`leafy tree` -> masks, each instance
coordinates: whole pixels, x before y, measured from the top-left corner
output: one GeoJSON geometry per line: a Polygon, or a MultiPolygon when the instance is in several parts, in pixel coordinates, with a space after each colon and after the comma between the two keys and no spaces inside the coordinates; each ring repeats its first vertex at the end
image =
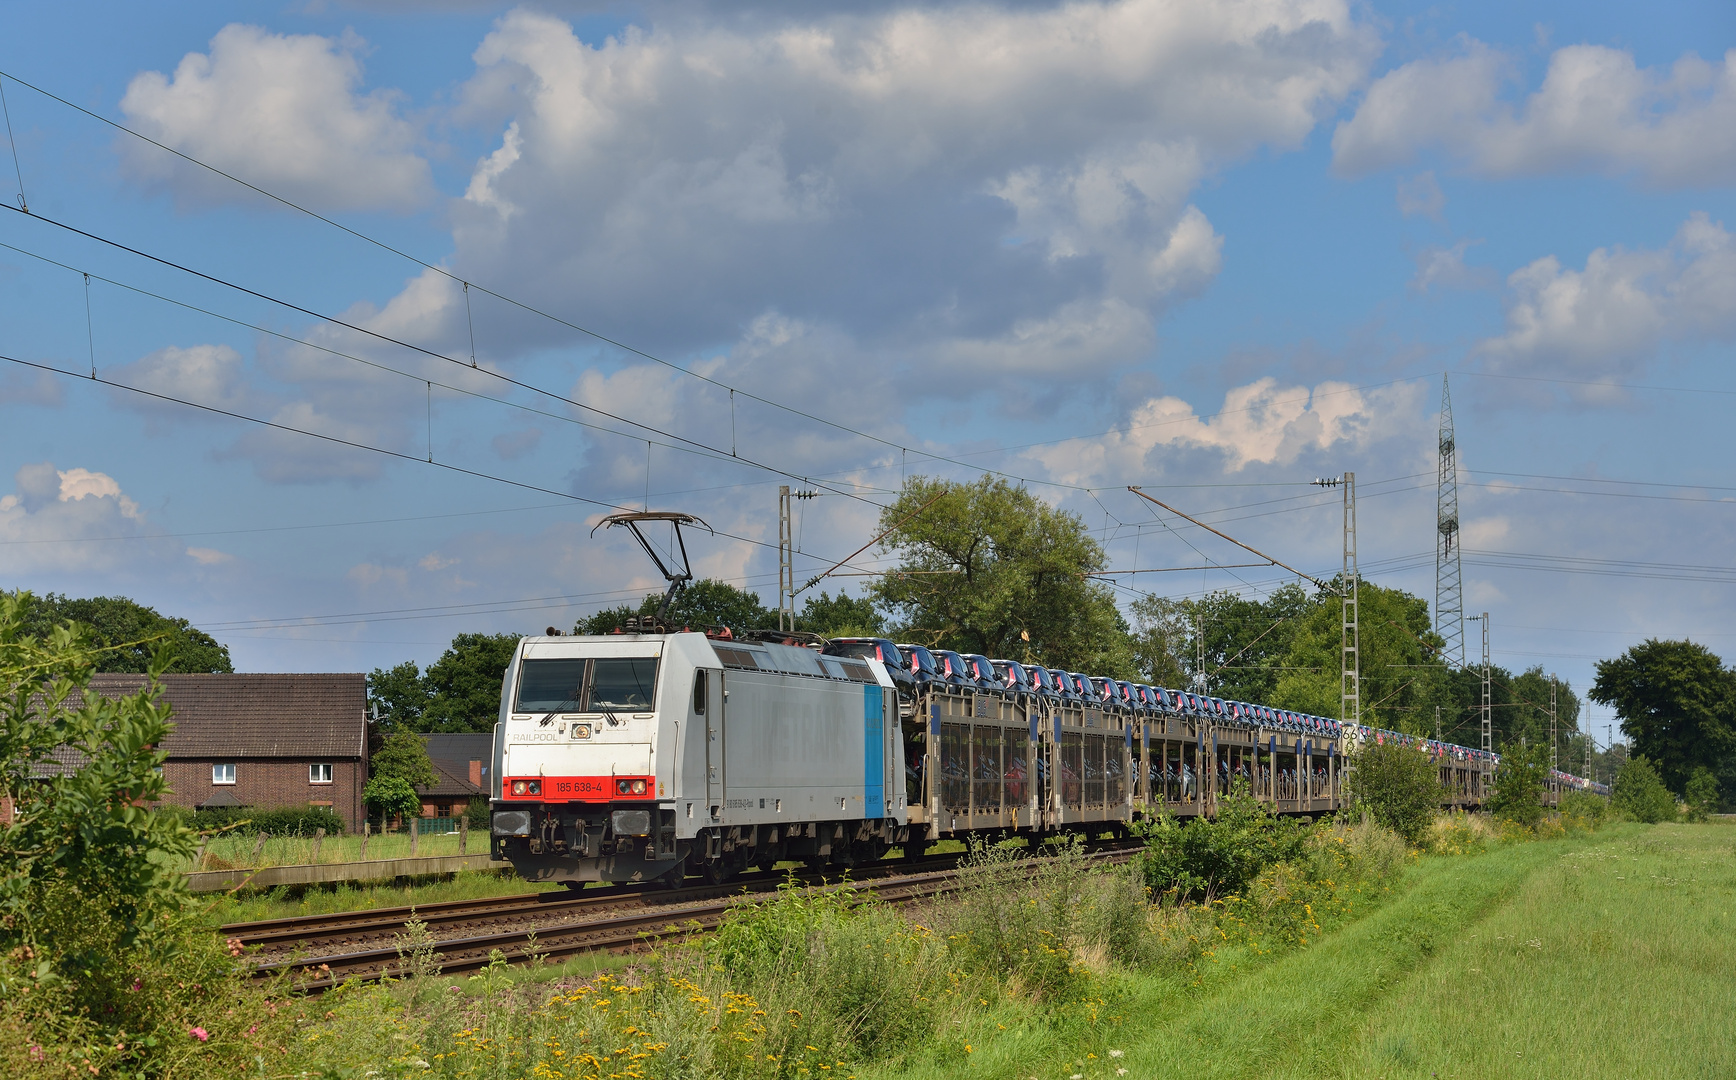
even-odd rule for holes
{"type": "MultiPolygon", "coordinates": [[[[1550,733],[1549,704],[1551,693],[1550,678],[1539,664],[1507,679],[1511,707],[1500,711],[1502,715],[1495,722],[1497,747],[1504,748],[1520,741],[1548,746],[1550,733]]],[[[1580,701],[1567,680],[1557,682],[1557,736],[1561,741],[1560,761],[1567,762],[1566,746],[1578,729],[1580,701]]]]}
{"type": "Polygon", "coordinates": [[[412,731],[419,730],[431,694],[422,677],[419,667],[414,661],[405,661],[389,669],[375,668],[367,678],[369,706],[377,713],[381,729],[386,731],[401,730],[412,731]]]}
{"type": "Polygon", "coordinates": [[[840,591],[835,598],[823,591],[816,595],[809,594],[797,618],[797,626],[803,630],[827,636],[883,636],[885,630],[884,619],[871,599],[864,597],[851,597],[840,591]]]}
{"type": "Polygon", "coordinates": [[[169,656],[169,666],[163,671],[182,673],[229,673],[234,671],[227,648],[183,618],[169,617],[125,597],[99,597],[82,599],[49,593],[32,603],[22,617],[24,633],[46,640],[53,627],[72,622],[83,624],[91,644],[106,650],[94,658],[97,672],[146,673],[159,648],[169,656]]]}
{"type": "MultiPolygon", "coordinates": [[[[1444,694],[1447,671],[1440,661],[1441,640],[1431,629],[1427,602],[1407,593],[1361,581],[1358,586],[1361,717],[1365,724],[1416,734],[1432,734],[1434,705],[1444,694]]],[[[1342,606],[1337,593],[1317,593],[1313,603],[1292,616],[1295,625],[1270,697],[1264,703],[1323,716],[1338,716],[1341,706],[1342,606]]]]}
{"type": "Polygon", "coordinates": [[[516,634],[461,633],[455,637],[443,655],[426,669],[422,681],[428,698],[416,730],[432,732],[491,732],[498,719],[504,677],[520,639],[516,634]]]}
{"type": "Polygon", "coordinates": [[[410,784],[400,776],[375,776],[370,778],[364,788],[363,799],[371,814],[387,821],[393,818],[402,817],[406,818],[419,816],[421,809],[421,798],[410,784]]]}
{"type": "Polygon", "coordinates": [[[908,640],[992,656],[1019,659],[1038,657],[1049,664],[1118,677],[1135,676],[1130,631],[1108,587],[1090,576],[1104,568],[1105,554],[1077,515],[1054,508],[1024,490],[987,475],[969,484],[913,476],[881,517],[881,527],[891,529],[882,545],[901,562],[870,589],[873,599],[890,611],[908,640]]]}
{"type": "Polygon", "coordinates": [[[398,731],[386,735],[380,747],[369,756],[369,775],[374,778],[397,778],[414,787],[432,786],[437,780],[424,740],[419,735],[406,731],[398,731]]]}
{"type": "Polygon", "coordinates": [[[1696,822],[1705,822],[1717,808],[1718,804],[1719,789],[1716,777],[1710,769],[1700,766],[1695,769],[1687,784],[1685,793],[1689,820],[1696,822]]]}
{"type": "Polygon", "coordinates": [[[1535,826],[1543,817],[1542,794],[1548,773],[1548,752],[1546,746],[1534,745],[1510,746],[1503,754],[1496,773],[1490,809],[1496,816],[1527,826],[1535,826]]]}
{"type": "Polygon", "coordinates": [[[1189,651],[1192,638],[1191,603],[1149,594],[1141,597],[1132,604],[1133,624],[1131,648],[1133,662],[1139,681],[1164,688],[1185,689],[1191,685],[1193,661],[1189,651]]]}
{"type": "Polygon", "coordinates": [[[1370,741],[1363,744],[1352,756],[1345,786],[1355,811],[1366,811],[1377,823],[1398,833],[1411,845],[1422,845],[1442,796],[1437,766],[1433,757],[1413,746],[1404,746],[1395,741],[1383,743],[1370,741]]]}
{"type": "Polygon", "coordinates": [[[1736,676],[1707,648],[1694,642],[1648,639],[1615,659],[1597,662],[1597,677],[1590,694],[1593,701],[1612,706],[1622,721],[1622,731],[1633,739],[1634,751],[1650,759],[1667,788],[1681,792],[1695,769],[1702,766],[1728,778],[1736,767],[1736,676]]]}
{"type": "MultiPolygon", "coordinates": [[[[776,612],[764,606],[758,594],[715,579],[700,579],[685,588],[672,606],[665,620],[673,627],[688,626],[695,628],[723,625],[737,630],[770,628],[777,624],[776,612]]],[[[627,617],[655,615],[662,601],[662,593],[648,594],[637,607],[626,605],[605,609],[576,623],[572,633],[598,635],[612,633],[625,624],[627,617]]]]}
{"type": "MultiPolygon", "coordinates": [[[[756,629],[776,627],[776,613],[763,605],[758,594],[715,579],[702,579],[690,584],[677,598],[669,614],[670,624],[697,627],[722,625],[737,629],[756,629]]],[[[645,614],[654,614],[660,600],[650,596],[641,610],[645,614]]]]}
{"type": "Polygon", "coordinates": [[[1675,820],[1677,816],[1676,802],[1650,761],[1644,756],[1637,755],[1628,759],[1621,767],[1612,789],[1612,803],[1616,809],[1643,823],[1655,823],[1675,820]]]}

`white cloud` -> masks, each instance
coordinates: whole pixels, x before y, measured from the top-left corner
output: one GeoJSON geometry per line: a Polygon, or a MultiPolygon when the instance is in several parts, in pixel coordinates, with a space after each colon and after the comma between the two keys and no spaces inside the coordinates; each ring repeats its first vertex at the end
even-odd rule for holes
{"type": "Polygon", "coordinates": [[[214,549],[201,547],[190,547],[186,549],[186,554],[202,566],[220,565],[234,560],[234,555],[214,549]]]}
{"type": "Polygon", "coordinates": [[[1445,203],[1445,197],[1432,171],[1426,171],[1408,179],[1402,178],[1397,183],[1396,199],[1401,213],[1406,217],[1420,215],[1441,222],[1445,203]]]}
{"type": "Polygon", "coordinates": [[[1464,260],[1468,248],[1481,244],[1481,240],[1462,239],[1449,248],[1436,246],[1426,247],[1416,255],[1417,272],[1409,285],[1415,292],[1425,293],[1435,287],[1463,289],[1486,287],[1494,282],[1496,276],[1486,268],[1467,267],[1464,260]]]}
{"type": "Polygon", "coordinates": [[[1413,61],[1375,80],[1353,118],[1340,123],[1333,137],[1335,166],[1354,175],[1408,162],[1419,150],[1436,145],[1477,173],[1496,177],[1580,170],[1632,175],[1660,185],[1725,185],[1736,179],[1736,49],[1711,63],[1689,52],[1667,69],[1638,67],[1631,52],[1593,45],[1574,45],[1554,51],[1543,84],[1518,104],[1502,99],[1501,89],[1518,68],[1513,58],[1480,42],[1466,38],[1458,55],[1413,61]]]}
{"type": "Polygon", "coordinates": [[[1153,464],[1161,467],[1164,455],[1187,450],[1204,450],[1218,457],[1223,472],[1234,473],[1256,464],[1292,464],[1305,454],[1342,446],[1362,452],[1379,441],[1414,430],[1420,414],[1421,384],[1408,384],[1363,391],[1338,382],[1323,382],[1314,387],[1282,386],[1269,376],[1226,392],[1222,409],[1214,416],[1200,417],[1186,401],[1170,396],[1152,398],[1135,408],[1126,424],[1103,437],[1071,441],[1033,451],[1030,456],[1043,463],[1055,479],[1072,484],[1114,484],[1139,475],[1153,464]]]}
{"type": "Polygon", "coordinates": [[[62,404],[63,396],[61,387],[55,376],[49,372],[8,365],[6,370],[0,371],[0,404],[28,404],[49,407],[57,407],[62,404]]]}
{"type": "Polygon", "coordinates": [[[171,541],[155,539],[155,532],[138,505],[111,475],[81,467],[58,470],[50,461],[22,466],[14,474],[14,491],[0,498],[0,549],[5,551],[9,573],[105,572],[128,568],[143,569],[176,558],[181,549],[171,541]]]}
{"type": "Polygon", "coordinates": [[[1481,343],[1480,350],[1503,367],[1520,369],[1553,364],[1577,374],[1597,377],[1636,371],[1669,340],[1728,339],[1736,335],[1736,238],[1702,211],[1688,217],[1668,246],[1659,250],[1598,249],[1590,253],[1582,270],[1566,269],[1555,256],[1541,258],[1511,274],[1506,333],[1481,343]]]}
{"type": "MultiPolygon", "coordinates": [[[[288,199],[323,209],[408,209],[425,203],[432,193],[428,164],[416,153],[417,132],[399,113],[399,95],[383,91],[361,94],[363,42],[351,33],[335,40],[314,35],[279,35],[255,26],[228,24],[212,38],[209,54],[187,53],[171,77],[155,71],[142,72],[131,81],[120,106],[131,124],[147,136],[288,199]]],[[[120,144],[129,172],[148,182],[168,184],[183,204],[258,199],[238,186],[126,136],[120,144]]]]}
{"type": "MultiPolygon", "coordinates": [[[[155,351],[134,362],[105,370],[104,379],[124,385],[229,411],[244,411],[259,402],[260,396],[249,387],[244,359],[232,346],[203,344],[186,347],[169,346],[155,351]]],[[[115,390],[115,398],[124,406],[183,423],[192,415],[185,405],[115,390]]]]}
{"type": "MultiPolygon", "coordinates": [[[[1096,370],[1142,358],[1154,339],[1149,324],[1168,302],[1203,289],[1219,271],[1222,241],[1188,195],[1206,175],[1260,147],[1294,148],[1363,76],[1377,42],[1339,0],[1250,0],[1217,8],[1171,0],[1108,0],[1046,8],[956,7],[752,20],[679,18],[588,46],[562,20],[520,9],[502,18],[474,54],[479,69],[465,89],[469,116],[499,118],[499,147],[478,163],[455,215],[455,270],[567,313],[579,295],[588,311],[609,313],[609,331],[666,352],[709,347],[772,311],[917,363],[967,362],[1012,343],[1101,326],[1111,337],[1085,348],[1096,370]],[[1149,325],[1129,333],[1128,317],[1149,325]]],[[[560,328],[519,323],[504,353],[560,339],[560,328]]],[[[1034,374],[1078,377],[1077,351],[1053,351],[1034,374]]]]}

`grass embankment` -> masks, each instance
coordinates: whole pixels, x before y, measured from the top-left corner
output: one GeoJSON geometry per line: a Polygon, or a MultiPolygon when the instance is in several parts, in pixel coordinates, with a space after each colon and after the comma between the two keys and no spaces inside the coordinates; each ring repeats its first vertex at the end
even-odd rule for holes
{"type": "Polygon", "coordinates": [[[196,902],[207,910],[212,923],[221,924],[393,907],[430,905],[438,902],[512,896],[563,888],[556,883],[526,881],[506,871],[461,872],[446,880],[404,885],[389,883],[343,883],[332,885],[285,886],[250,894],[227,894],[196,898],[196,902]]]}
{"type": "MultiPolygon", "coordinates": [[[[367,837],[351,834],[314,838],[310,836],[267,836],[261,841],[259,834],[238,830],[214,836],[201,848],[202,856],[183,859],[175,868],[184,872],[259,868],[290,865],[332,864],[369,860],[401,859],[411,857],[411,836],[406,832],[376,833],[367,837]]],[[[485,855],[489,853],[489,835],[478,829],[466,838],[455,832],[417,835],[414,857],[423,858],[463,855],[485,855]]]]}
{"type": "MultiPolygon", "coordinates": [[[[1012,1025],[986,1014],[1005,1034],[971,1025],[970,1075],[987,1077],[1114,1076],[1414,1078],[1607,1076],[1696,1077],[1736,1075],[1736,1045],[1727,1028],[1736,1010],[1736,834],[1718,827],[1617,825],[1594,835],[1505,845],[1481,855],[1425,859],[1408,869],[1387,904],[1314,944],[1262,967],[1237,948],[1221,948],[1207,961],[1202,990],[1178,993],[1173,979],[1136,973],[1123,980],[1114,1023],[1101,1026],[1096,1047],[1059,1048],[1047,1024],[1012,1025]]],[[[930,1061],[895,1069],[859,1069],[866,1076],[935,1077],[959,1075],[951,1063],[930,1061]]]]}
{"type": "Polygon", "coordinates": [[[1660,825],[1647,828],[1628,826],[1590,843],[1555,845],[1556,857],[1533,871],[1514,897],[1382,999],[1360,1030],[1343,1072],[1350,1077],[1704,1077],[1736,1075],[1736,1039],[1729,1028],[1736,1013],[1736,831],[1715,825],[1660,825]]]}

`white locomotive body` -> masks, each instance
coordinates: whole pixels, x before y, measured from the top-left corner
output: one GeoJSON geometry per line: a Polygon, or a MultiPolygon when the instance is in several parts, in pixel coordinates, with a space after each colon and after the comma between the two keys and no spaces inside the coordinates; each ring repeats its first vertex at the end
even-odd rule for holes
{"type": "Polygon", "coordinates": [[[664,880],[675,885],[690,871],[721,881],[749,865],[769,866],[779,860],[850,864],[879,858],[890,845],[904,841],[907,822],[904,752],[895,686],[878,660],[825,656],[799,646],[726,640],[688,633],[524,638],[505,676],[493,760],[493,851],[528,879],[571,883],[664,880]]]}

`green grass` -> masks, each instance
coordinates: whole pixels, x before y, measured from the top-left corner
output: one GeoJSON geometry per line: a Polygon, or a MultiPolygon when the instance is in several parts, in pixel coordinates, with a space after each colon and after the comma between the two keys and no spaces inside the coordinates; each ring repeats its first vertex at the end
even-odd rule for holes
{"type": "MultiPolygon", "coordinates": [[[[359,861],[364,857],[363,838],[359,835],[330,836],[317,841],[310,837],[268,837],[261,843],[257,836],[239,830],[212,837],[206,845],[199,869],[214,870],[359,861]]],[[[490,838],[485,830],[473,830],[462,853],[460,836],[457,832],[418,836],[415,855],[421,857],[488,854],[490,838]]],[[[366,839],[365,858],[369,860],[406,858],[411,856],[411,838],[405,831],[386,834],[376,833],[366,839]]],[[[195,869],[190,856],[177,869],[188,871],[195,869]]]]}
{"type": "Polygon", "coordinates": [[[1643,829],[1630,827],[1595,844],[1575,844],[1530,875],[1515,897],[1386,997],[1361,1028],[1357,1051],[1342,1073],[1350,1077],[1722,1077],[1736,1075],[1736,1038],[1730,1030],[1736,1011],[1736,842],[1729,829],[1713,825],[1661,825],[1643,829]]]}
{"type": "Polygon", "coordinates": [[[212,924],[220,924],[451,901],[513,895],[557,889],[559,884],[527,882],[506,871],[459,872],[447,880],[408,885],[378,884],[348,884],[283,887],[247,896],[218,895],[198,898],[212,924]]]}
{"type": "Polygon", "coordinates": [[[1001,1001],[954,1029],[967,1054],[937,1052],[902,1070],[861,1069],[861,1076],[954,1077],[963,1073],[981,1077],[1102,1078],[1183,1075],[1191,1079],[1234,1078],[1631,1077],[1736,1076],[1736,1041],[1728,1032],[1736,1007],[1736,849],[1729,831],[1715,826],[1619,826],[1589,836],[1507,845],[1477,856],[1425,859],[1409,869],[1385,905],[1306,948],[1269,963],[1224,946],[1205,962],[1196,986],[1171,974],[1110,976],[1098,1000],[1061,1007],[1080,1016],[1042,1014],[1023,1002],[1001,1001]]]}

